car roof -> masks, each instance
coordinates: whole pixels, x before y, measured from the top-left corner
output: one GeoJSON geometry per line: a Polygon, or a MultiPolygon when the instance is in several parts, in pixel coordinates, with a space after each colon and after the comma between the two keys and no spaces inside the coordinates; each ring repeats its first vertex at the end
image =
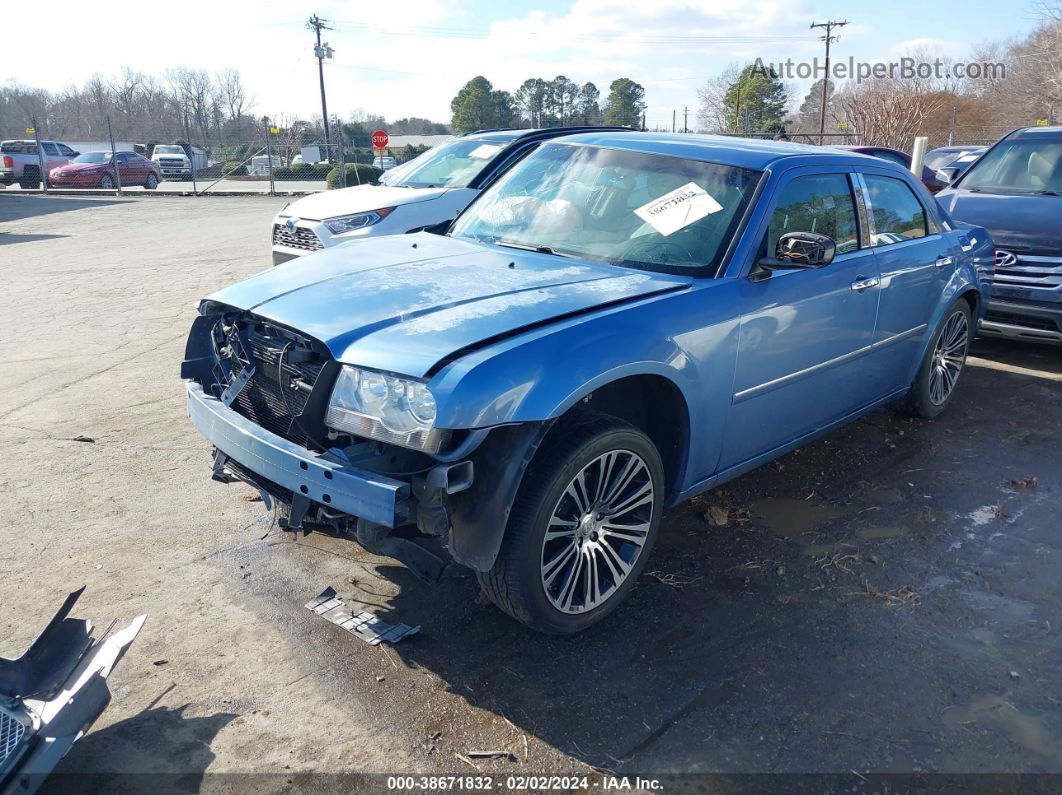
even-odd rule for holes
{"type": "Polygon", "coordinates": [[[836,162],[865,163],[872,160],[877,166],[881,159],[832,147],[825,147],[781,141],[772,141],[717,135],[608,131],[599,133],[589,132],[567,136],[564,143],[589,145],[668,155],[729,165],[756,170],[763,170],[782,160],[805,161],[809,164],[824,160],[836,162]]]}
{"type": "Polygon", "coordinates": [[[1009,136],[1012,139],[1045,139],[1053,141],[1062,140],[1062,126],[1037,126],[1018,129],[1009,136]]]}

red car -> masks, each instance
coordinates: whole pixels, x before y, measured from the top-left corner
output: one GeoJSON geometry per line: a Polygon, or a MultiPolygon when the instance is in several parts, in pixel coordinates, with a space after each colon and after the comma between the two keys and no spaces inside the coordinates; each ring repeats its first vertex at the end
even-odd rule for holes
{"type": "Polygon", "coordinates": [[[60,188],[65,187],[113,189],[116,185],[116,171],[114,161],[116,158],[122,186],[141,186],[150,190],[155,189],[161,180],[161,172],[158,164],[134,152],[119,152],[112,156],[111,152],[97,151],[81,154],[69,163],[52,169],[49,173],[48,180],[49,186],[60,188]]]}
{"type": "MultiPolygon", "coordinates": [[[[877,157],[897,163],[909,171],[911,166],[911,156],[904,152],[885,147],[847,145],[834,146],[836,148],[877,157]]],[[[923,166],[921,177],[921,181],[930,192],[935,194],[947,186],[947,183],[937,178],[933,170],[923,166]]]]}

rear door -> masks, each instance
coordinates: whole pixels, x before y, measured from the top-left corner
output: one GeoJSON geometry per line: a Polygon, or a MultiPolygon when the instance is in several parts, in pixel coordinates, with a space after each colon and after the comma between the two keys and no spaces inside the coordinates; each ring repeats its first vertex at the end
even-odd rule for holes
{"type": "Polygon", "coordinates": [[[46,173],[59,166],[65,164],[66,159],[62,157],[56,144],[51,142],[42,142],[41,146],[44,154],[45,168],[46,173]]]}
{"type": "Polygon", "coordinates": [[[881,277],[881,295],[874,341],[874,376],[882,393],[908,387],[912,370],[943,288],[955,266],[957,253],[919,197],[920,193],[904,178],[892,172],[863,168],[858,176],[862,195],[865,201],[869,228],[869,244],[874,254],[881,277]]]}
{"type": "Polygon", "coordinates": [[[769,278],[758,281],[749,276],[741,291],[742,314],[732,401],[720,462],[722,470],[752,460],[855,411],[877,398],[868,370],[878,304],[878,272],[873,252],[863,246],[851,169],[842,166],[826,171],[819,168],[799,169],[776,188],[766,227],[755,233],[762,236],[759,256],[772,253],[780,235],[787,232],[812,232],[832,237],[838,248],[833,262],[819,269],[775,270],[769,278]]]}

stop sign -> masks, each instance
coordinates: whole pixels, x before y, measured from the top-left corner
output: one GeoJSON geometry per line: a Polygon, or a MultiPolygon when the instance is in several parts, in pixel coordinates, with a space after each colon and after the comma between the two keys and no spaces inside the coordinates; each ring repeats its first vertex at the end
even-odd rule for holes
{"type": "Polygon", "coordinates": [[[380,149],[386,148],[389,142],[389,137],[386,131],[382,130],[377,130],[372,133],[371,139],[374,147],[380,149]]]}

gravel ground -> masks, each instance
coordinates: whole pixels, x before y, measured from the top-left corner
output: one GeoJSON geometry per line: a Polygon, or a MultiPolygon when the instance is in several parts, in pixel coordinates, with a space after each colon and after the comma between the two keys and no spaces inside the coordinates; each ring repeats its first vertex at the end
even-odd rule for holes
{"type": "Polygon", "coordinates": [[[0,265],[6,297],[0,319],[0,358],[8,372],[0,398],[0,511],[0,653],[11,656],[31,640],[69,589],[88,585],[78,612],[104,623],[146,611],[149,623],[113,677],[113,705],[60,767],[59,774],[126,772],[173,774],[187,788],[233,779],[203,773],[270,773],[256,788],[281,789],[301,775],[330,771],[456,773],[817,773],[1023,772],[1062,772],[1062,589],[1058,514],[1062,480],[1062,357],[1059,349],[979,341],[953,405],[937,422],[914,421],[881,411],[669,513],[646,574],[623,610],[579,638],[542,638],[512,622],[479,597],[474,578],[457,574],[432,587],[340,538],[281,533],[249,488],[210,481],[208,445],[186,424],[178,366],[196,298],[268,266],[268,222],[285,199],[268,197],[122,200],[0,195],[0,265]],[[423,627],[421,634],[390,648],[370,647],[301,607],[329,584],[352,606],[423,627]],[[507,751],[509,759],[467,760],[468,751],[507,751]]]}

